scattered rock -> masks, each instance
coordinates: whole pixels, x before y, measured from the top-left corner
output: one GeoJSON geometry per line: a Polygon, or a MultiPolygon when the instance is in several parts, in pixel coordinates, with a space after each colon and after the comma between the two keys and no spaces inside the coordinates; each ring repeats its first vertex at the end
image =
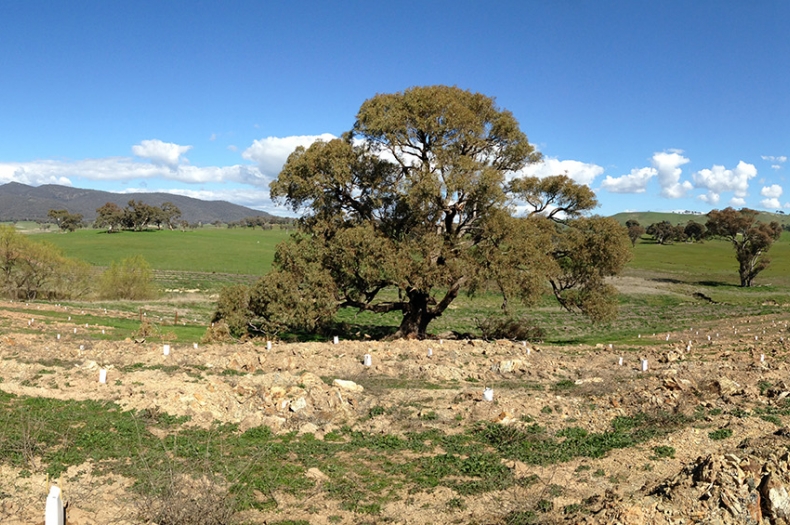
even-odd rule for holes
{"type": "Polygon", "coordinates": [[[307,470],[305,474],[306,478],[312,479],[318,483],[326,482],[330,480],[330,478],[320,470],[318,468],[312,467],[307,470]]]}
{"type": "Polygon", "coordinates": [[[363,392],[364,388],[353,381],[347,380],[336,379],[333,381],[333,385],[343,390],[351,392],[363,392]]]}
{"type": "Polygon", "coordinates": [[[726,396],[732,396],[737,395],[743,393],[743,390],[739,384],[726,377],[722,377],[715,381],[715,385],[718,391],[719,395],[726,396]]]}

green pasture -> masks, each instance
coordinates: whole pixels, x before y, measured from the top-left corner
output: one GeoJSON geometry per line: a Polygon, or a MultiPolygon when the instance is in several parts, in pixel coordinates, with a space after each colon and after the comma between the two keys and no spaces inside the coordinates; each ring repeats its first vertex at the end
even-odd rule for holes
{"type": "Polygon", "coordinates": [[[289,231],[277,229],[268,230],[254,229],[203,228],[189,231],[150,230],[141,232],[126,232],[107,234],[104,230],[84,229],[69,233],[54,232],[30,236],[34,240],[45,240],[60,248],[66,256],[83,260],[95,266],[106,267],[111,263],[135,255],[142,255],[154,270],[196,272],[209,272],[249,275],[263,275],[271,265],[277,244],[288,237],[289,231]]]}
{"type": "MultiPolygon", "coordinates": [[[[647,235],[634,246],[634,256],[628,266],[629,270],[656,274],[685,283],[714,287],[729,286],[738,286],[739,280],[737,271],[738,265],[732,245],[728,242],[720,240],[709,240],[702,243],[677,243],[666,245],[655,244],[647,235]]],[[[782,287],[790,287],[790,233],[784,232],[780,240],[773,245],[768,254],[771,260],[770,266],[757,276],[755,282],[756,288],[763,288],[767,286],[782,287]]]]}
{"type": "MultiPolygon", "coordinates": [[[[624,286],[620,299],[620,317],[612,323],[592,324],[584,316],[563,312],[549,293],[536,306],[526,307],[511,303],[511,313],[526,317],[545,330],[547,341],[562,344],[591,343],[644,344],[649,342],[639,336],[665,332],[727,317],[784,312],[778,305],[790,303],[790,233],[785,232],[771,250],[772,265],[757,277],[753,288],[743,289],[738,286],[737,263],[732,245],[723,241],[658,245],[646,236],[633,248],[633,258],[624,272],[625,281],[634,282],[639,286],[624,286]],[[710,303],[693,298],[699,292],[715,301],[710,303]]],[[[280,230],[205,228],[194,231],[125,232],[111,235],[95,230],[83,230],[68,234],[50,233],[30,236],[36,240],[46,240],[60,247],[66,255],[82,259],[100,268],[134,254],[142,254],[155,270],[157,282],[161,288],[196,288],[211,292],[233,282],[250,282],[270,269],[277,243],[287,239],[289,232],[280,230]]],[[[500,314],[501,296],[492,289],[470,297],[462,294],[444,314],[431,324],[430,332],[438,336],[450,332],[479,335],[478,323],[490,315],[500,314]]],[[[333,332],[348,338],[381,337],[394,332],[400,321],[398,312],[380,315],[345,309],[338,314],[333,332]]],[[[166,319],[179,309],[195,328],[173,328],[179,339],[194,340],[198,326],[206,327],[214,307],[208,299],[184,304],[186,297],[169,296],[143,306],[166,319]]],[[[136,311],[140,305],[128,302],[112,303],[101,304],[109,309],[136,311]]],[[[114,334],[127,336],[135,327],[117,326],[114,334]]],[[[330,334],[301,334],[301,338],[327,338],[330,334]]]]}

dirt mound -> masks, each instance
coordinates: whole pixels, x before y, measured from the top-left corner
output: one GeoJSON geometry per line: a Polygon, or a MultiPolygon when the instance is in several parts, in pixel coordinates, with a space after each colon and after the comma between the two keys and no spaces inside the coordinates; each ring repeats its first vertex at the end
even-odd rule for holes
{"type": "MultiPolygon", "coordinates": [[[[342,440],[367,440],[358,451],[342,451],[328,461],[290,455],[301,489],[279,488],[252,494],[262,502],[243,516],[250,522],[360,523],[364,522],[423,523],[777,523],[790,522],[788,436],[783,426],[790,415],[785,317],[776,316],[710,322],[669,334],[643,335],[642,344],[619,348],[604,341],[597,345],[548,346],[506,341],[349,341],[266,345],[262,343],[198,345],[149,340],[145,342],[101,340],[99,324],[89,331],[66,320],[30,323],[30,313],[8,314],[6,332],[0,338],[0,390],[14,395],[53,399],[112,401],[125,410],[189,417],[185,427],[213,430],[219,424],[235,425],[237,435],[265,425],[275,436],[332,446],[342,440]],[[377,503],[364,505],[353,499],[363,492],[377,497],[377,503]],[[418,434],[425,441],[397,449],[418,434]],[[480,472],[499,472],[484,484],[480,472]],[[461,473],[443,478],[446,468],[461,473]],[[100,370],[106,370],[106,383],[99,382],[100,370]],[[475,453],[487,459],[474,464],[475,453]]],[[[135,524],[133,482],[90,463],[72,467],[58,480],[79,525],[108,523],[113,515],[135,524]]],[[[34,453],[26,467],[3,465],[0,516],[4,524],[40,522],[47,485],[44,467],[34,453]]],[[[163,431],[149,423],[151,433],[163,431]]]]}

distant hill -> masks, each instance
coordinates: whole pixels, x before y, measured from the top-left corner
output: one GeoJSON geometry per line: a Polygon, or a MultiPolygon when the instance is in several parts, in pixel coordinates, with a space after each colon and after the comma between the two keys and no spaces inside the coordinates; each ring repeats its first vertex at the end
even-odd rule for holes
{"type": "MultiPolygon", "coordinates": [[[[707,220],[706,214],[686,213],[662,212],[623,212],[611,216],[623,225],[629,220],[637,220],[642,226],[646,227],[651,224],[661,222],[666,220],[674,225],[681,224],[685,225],[689,221],[693,221],[704,224],[707,220]]],[[[760,212],[758,216],[758,220],[768,223],[776,221],[783,225],[790,223],[790,216],[781,214],[766,212],[760,212]]]]}
{"type": "Polygon", "coordinates": [[[13,221],[47,221],[49,209],[65,209],[71,213],[81,213],[86,221],[91,222],[97,217],[96,210],[110,201],[123,208],[132,199],[154,206],[160,206],[165,202],[172,202],[182,211],[182,219],[191,223],[200,222],[207,224],[218,220],[224,223],[237,221],[246,217],[255,216],[275,217],[271,214],[223,201],[208,201],[165,193],[131,193],[125,194],[55,185],[29,186],[14,182],[0,185],[0,222],[13,221]]]}

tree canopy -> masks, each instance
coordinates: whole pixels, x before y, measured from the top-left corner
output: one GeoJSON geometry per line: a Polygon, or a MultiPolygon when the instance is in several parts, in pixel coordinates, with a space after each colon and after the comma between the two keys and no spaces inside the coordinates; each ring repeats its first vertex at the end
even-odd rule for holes
{"type": "Polygon", "coordinates": [[[646,232],[645,228],[635,219],[629,219],[625,225],[627,229],[628,235],[633,247],[636,243],[646,232]]]}
{"type": "Polygon", "coordinates": [[[713,210],[709,212],[706,227],[709,235],[730,241],[734,247],[739,266],[740,287],[752,287],[753,279],[770,264],[770,259],[766,254],[774,242],[779,239],[783,228],[778,222],[764,223],[757,220],[758,212],[752,209],[744,208],[738,211],[730,207],[723,210],[713,210]]]}
{"type": "Polygon", "coordinates": [[[60,229],[65,232],[72,232],[82,227],[83,215],[77,213],[73,214],[64,209],[58,210],[51,209],[48,213],[49,217],[54,220],[60,229]]]}
{"type": "Polygon", "coordinates": [[[97,216],[94,226],[98,228],[107,228],[107,233],[115,233],[120,232],[122,228],[139,231],[145,230],[152,224],[161,229],[163,225],[172,230],[178,226],[178,220],[181,216],[181,210],[171,202],[165,202],[160,207],[149,205],[141,201],[131,199],[126,208],[122,208],[110,201],[96,210],[97,216]]]}
{"type": "Polygon", "coordinates": [[[292,240],[277,247],[273,270],[261,279],[250,293],[249,312],[265,330],[292,327],[313,330],[326,323],[341,306],[379,313],[400,311],[402,318],[396,337],[425,337],[428,324],[443,313],[462,290],[472,293],[493,284],[503,292],[505,308],[510,297],[533,303],[550,286],[565,309],[581,311],[594,319],[609,319],[615,310],[614,291],[604,283],[604,277],[618,273],[630,255],[625,229],[609,219],[581,216],[598,204],[592,191],[563,175],[540,179],[521,176],[520,169],[540,158],[511,113],[498,108],[490,97],[450,86],[413,87],[401,93],[376,95],[362,104],[352,129],[341,138],[295,149],[271,187],[272,198],[303,214],[292,240]],[[515,212],[526,204],[527,213],[515,212]]]}

